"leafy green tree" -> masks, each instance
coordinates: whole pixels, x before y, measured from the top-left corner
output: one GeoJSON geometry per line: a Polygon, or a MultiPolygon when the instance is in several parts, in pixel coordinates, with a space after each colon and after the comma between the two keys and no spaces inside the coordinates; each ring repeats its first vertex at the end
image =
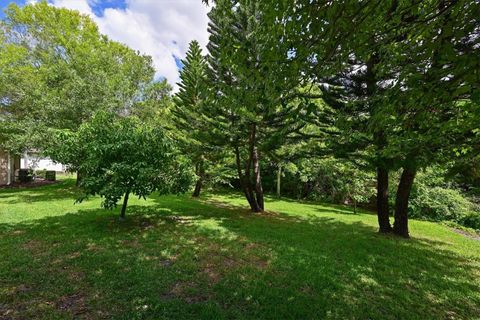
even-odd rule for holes
{"type": "Polygon", "coordinates": [[[165,127],[171,125],[172,119],[173,100],[172,93],[172,88],[165,78],[162,80],[149,83],[140,91],[138,96],[132,106],[128,109],[128,114],[136,116],[141,120],[152,125],[161,125],[165,127]]]}
{"type": "Polygon", "coordinates": [[[81,125],[78,131],[66,133],[60,131],[55,142],[60,144],[55,149],[57,157],[67,164],[73,163],[84,175],[80,185],[86,195],[78,200],[82,201],[85,197],[92,195],[98,195],[103,198],[102,206],[109,209],[116,207],[119,200],[123,197],[123,202],[120,217],[124,219],[130,194],[144,198],[154,191],[163,194],[185,192],[189,189],[193,176],[188,162],[180,153],[172,139],[168,138],[163,128],[146,125],[134,117],[121,118],[112,113],[100,112],[95,115],[92,120],[81,125]]]}
{"type": "MultiPolygon", "coordinates": [[[[388,181],[388,170],[403,169],[396,193],[394,233],[408,237],[408,202],[416,171],[426,166],[451,160],[454,155],[454,149],[471,150],[471,137],[475,130],[474,119],[478,119],[478,57],[480,48],[478,44],[478,4],[471,1],[443,1],[405,2],[397,1],[371,2],[344,1],[324,4],[305,0],[286,6],[282,14],[272,8],[269,12],[278,18],[287,15],[287,36],[295,45],[296,60],[304,65],[305,73],[322,84],[323,79],[347,72],[340,84],[346,88],[357,82],[360,86],[354,85],[355,94],[348,97],[344,117],[361,124],[352,131],[345,130],[342,138],[356,145],[356,149],[371,158],[384,174],[378,175],[379,195],[377,200],[387,199],[380,191],[389,189],[383,182],[388,181]],[[365,78],[360,81],[351,80],[363,73],[365,78]]],[[[385,222],[385,230],[389,230],[388,207],[383,210],[379,202],[379,223],[385,222]]]]}
{"type": "Polygon", "coordinates": [[[337,131],[335,136],[330,140],[332,153],[345,161],[355,162],[359,159],[368,163],[370,168],[377,172],[377,192],[376,196],[377,204],[377,214],[380,232],[387,233],[392,231],[389,219],[390,212],[388,198],[389,172],[392,168],[393,160],[387,156],[383,152],[388,142],[385,136],[385,130],[379,121],[384,105],[382,101],[385,89],[378,84],[389,79],[384,74],[382,78],[376,71],[376,67],[380,61],[378,55],[374,54],[368,57],[362,57],[360,52],[352,51],[350,57],[342,66],[342,70],[333,76],[322,79],[323,100],[335,110],[335,124],[337,131]]]}
{"type": "MultiPolygon", "coordinates": [[[[69,129],[76,130],[83,122],[88,121],[95,112],[100,109],[123,113],[131,107],[138,98],[143,88],[153,80],[154,71],[150,57],[140,55],[135,51],[100,34],[96,25],[90,18],[77,12],[52,6],[45,1],[20,7],[14,4],[8,6],[5,19],[0,22],[0,104],[1,130],[5,138],[3,143],[14,149],[21,149],[29,140],[45,133],[47,128],[69,129]]],[[[41,147],[38,143],[45,139],[40,138],[29,144],[37,148],[41,147]]]]}
{"type": "Polygon", "coordinates": [[[293,41],[298,49],[298,58],[305,63],[305,72],[322,88],[323,100],[335,110],[335,125],[337,130],[332,138],[331,153],[344,160],[354,162],[360,159],[367,162],[377,173],[377,213],[380,233],[393,231],[389,220],[388,183],[393,160],[382,152],[388,143],[382,118],[389,115],[382,113],[386,101],[380,101],[384,95],[385,85],[393,79],[392,71],[386,70],[382,73],[377,70],[382,57],[377,43],[384,42],[389,43],[397,40],[384,31],[381,27],[393,18],[389,13],[392,8],[392,3],[386,1],[377,3],[352,1],[318,4],[301,0],[293,13],[296,17],[288,20],[291,26],[286,30],[297,30],[303,33],[306,41],[311,43],[310,49],[298,41],[293,41]],[[311,19],[311,10],[316,12],[317,19],[311,19]],[[307,59],[313,54],[316,59],[307,59]],[[310,25],[307,29],[306,24],[310,25]]]}
{"type": "Polygon", "coordinates": [[[400,235],[408,237],[408,206],[410,194],[416,174],[420,169],[436,164],[443,164],[458,157],[456,150],[464,150],[466,154],[472,149],[472,138],[478,125],[472,125],[479,117],[479,95],[480,85],[478,72],[480,49],[478,45],[478,33],[480,22],[475,18],[478,14],[478,5],[471,1],[431,1],[428,6],[419,5],[412,8],[400,6],[395,10],[395,14],[410,17],[412,21],[399,18],[394,26],[405,35],[395,44],[383,47],[386,58],[380,70],[390,69],[398,72],[398,80],[388,91],[386,96],[392,109],[387,109],[389,122],[387,134],[390,138],[389,145],[385,152],[397,159],[397,164],[403,169],[396,195],[394,232],[400,235]],[[422,32],[417,32],[420,27],[422,32]]]}

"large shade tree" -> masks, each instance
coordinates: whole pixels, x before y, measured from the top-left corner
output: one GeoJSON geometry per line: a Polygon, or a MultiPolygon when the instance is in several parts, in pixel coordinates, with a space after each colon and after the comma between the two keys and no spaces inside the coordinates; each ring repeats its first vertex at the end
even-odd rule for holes
{"type": "Polygon", "coordinates": [[[38,148],[44,139],[45,128],[66,128],[74,130],[91,117],[95,111],[102,109],[121,113],[131,107],[146,84],[152,81],[154,72],[150,57],[140,55],[135,51],[100,34],[96,25],[88,16],[82,15],[78,12],[52,6],[45,1],[20,7],[12,3],[6,11],[6,16],[0,23],[0,113],[4,146],[17,150],[29,145],[38,148]]]}
{"type": "MultiPolygon", "coordinates": [[[[478,89],[479,39],[478,4],[474,1],[448,1],[442,0],[415,2],[405,1],[342,1],[331,3],[305,0],[289,4],[282,1],[272,8],[282,6],[286,9],[281,14],[273,8],[268,13],[281,17],[287,14],[287,36],[295,46],[295,57],[298,63],[304,63],[304,73],[320,84],[325,83],[325,79],[337,78],[335,85],[341,86],[340,103],[343,119],[349,122],[341,138],[357,152],[371,158],[378,170],[378,205],[380,230],[385,231],[390,230],[386,197],[388,170],[403,169],[396,194],[394,232],[403,236],[408,236],[408,199],[416,172],[422,167],[453,159],[456,148],[466,152],[472,149],[471,142],[477,125],[472,125],[478,117],[478,89]]],[[[329,83],[327,87],[331,92],[337,89],[329,83]]]]}
{"type": "Polygon", "coordinates": [[[398,17],[394,23],[388,25],[391,35],[398,39],[397,43],[382,46],[385,56],[384,62],[379,69],[383,72],[390,70],[397,72],[397,78],[387,92],[385,100],[389,116],[387,122],[389,142],[385,153],[395,158],[402,172],[396,195],[394,232],[403,236],[408,236],[408,202],[415,176],[418,170],[434,164],[441,164],[455,159],[463,153],[467,155],[474,150],[474,138],[480,114],[480,98],[478,93],[480,89],[479,73],[480,59],[480,22],[477,17],[480,10],[480,6],[474,1],[451,1],[439,0],[420,3],[409,7],[401,2],[397,3],[393,14],[398,17]]]}

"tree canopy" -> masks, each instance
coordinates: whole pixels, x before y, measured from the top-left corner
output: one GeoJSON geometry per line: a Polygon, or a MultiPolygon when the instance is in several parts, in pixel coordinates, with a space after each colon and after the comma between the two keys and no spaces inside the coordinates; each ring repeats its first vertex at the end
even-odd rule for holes
{"type": "Polygon", "coordinates": [[[121,113],[126,111],[135,103],[144,87],[153,80],[154,71],[151,58],[140,54],[122,44],[110,40],[99,32],[97,26],[90,18],[75,11],[53,7],[45,1],[20,7],[12,3],[6,11],[6,18],[0,22],[0,97],[0,115],[2,122],[1,133],[4,138],[3,145],[9,149],[18,150],[28,145],[36,148],[45,138],[42,134],[46,128],[76,129],[99,109],[121,113]]]}

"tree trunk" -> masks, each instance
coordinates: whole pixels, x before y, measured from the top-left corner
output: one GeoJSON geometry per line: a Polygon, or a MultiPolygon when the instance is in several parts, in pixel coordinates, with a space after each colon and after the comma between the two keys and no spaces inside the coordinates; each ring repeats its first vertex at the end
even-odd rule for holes
{"type": "Polygon", "coordinates": [[[261,176],[259,159],[258,150],[256,146],[255,146],[253,150],[253,164],[254,168],[255,184],[255,189],[256,199],[258,206],[261,210],[262,212],[264,209],[264,200],[263,189],[261,180],[261,176]]]}
{"type": "Polygon", "coordinates": [[[201,189],[202,185],[202,178],[199,177],[195,185],[195,187],[194,191],[192,195],[192,197],[194,197],[196,198],[200,196],[201,189]]]}
{"type": "Polygon", "coordinates": [[[236,165],[240,183],[245,196],[248,202],[250,207],[253,212],[260,212],[259,208],[251,187],[249,179],[250,172],[246,172],[247,175],[248,173],[248,179],[243,175],[242,170],[240,155],[239,149],[238,146],[235,146],[236,165]]]}
{"type": "Polygon", "coordinates": [[[247,191],[251,200],[250,206],[252,211],[256,213],[260,212],[263,210],[259,205],[252,187],[249,183],[248,185],[247,187],[247,191]]]}
{"type": "Polygon", "coordinates": [[[277,196],[280,197],[281,195],[281,177],[282,169],[281,164],[278,164],[277,177],[277,196]]]}
{"type": "Polygon", "coordinates": [[[260,168],[258,158],[258,152],[255,145],[256,137],[256,124],[252,124],[249,135],[248,148],[248,159],[245,164],[245,174],[243,174],[242,163],[238,144],[235,145],[234,152],[235,150],[236,163],[239,180],[246,198],[253,212],[261,212],[263,209],[263,191],[261,181],[260,168]],[[253,184],[251,172],[252,163],[254,168],[255,186],[253,184]]]}
{"type": "Polygon", "coordinates": [[[125,215],[128,202],[129,196],[130,191],[127,191],[125,194],[123,203],[120,216],[120,220],[124,220],[125,219],[125,215]]]}
{"type": "Polygon", "coordinates": [[[203,164],[203,160],[200,160],[198,164],[196,169],[198,177],[192,197],[199,197],[203,183],[205,172],[203,164]]]}
{"type": "Polygon", "coordinates": [[[388,170],[384,168],[378,167],[377,170],[377,214],[379,226],[379,232],[384,233],[388,233],[392,231],[392,228],[390,224],[389,217],[388,187],[388,170]]]}
{"type": "Polygon", "coordinates": [[[416,173],[416,170],[404,168],[401,177],[400,182],[398,186],[396,197],[395,206],[395,211],[394,218],[395,218],[393,230],[395,234],[404,237],[409,238],[408,225],[408,206],[409,198],[412,187],[416,173]]]}
{"type": "Polygon", "coordinates": [[[310,181],[306,181],[304,184],[303,188],[302,199],[304,199],[308,197],[310,193],[313,188],[312,187],[312,182],[310,181]]]}
{"type": "Polygon", "coordinates": [[[256,196],[258,196],[257,189],[257,185],[256,178],[257,168],[255,167],[258,163],[256,147],[256,125],[254,122],[251,126],[249,137],[249,157],[247,162],[245,171],[247,190],[252,201],[251,209],[255,212],[259,212],[262,211],[262,207],[259,204],[258,200],[256,196]],[[251,168],[252,164],[254,167],[254,176],[255,182],[252,182],[251,172],[251,168]],[[255,193],[253,192],[255,188],[255,193]],[[255,187],[252,185],[255,184],[255,187]]]}
{"type": "Polygon", "coordinates": [[[77,171],[76,181],[76,185],[77,187],[80,186],[82,179],[82,175],[80,171],[77,171]]]}
{"type": "MultiPolygon", "coordinates": [[[[256,196],[261,195],[260,199],[263,205],[263,191],[260,193],[258,192],[256,175],[257,169],[254,164],[258,163],[257,153],[255,145],[256,141],[256,124],[252,124],[250,129],[248,146],[249,156],[245,168],[245,174],[243,178],[245,191],[248,200],[252,211],[255,212],[261,212],[262,208],[259,204],[258,200],[256,196]],[[254,166],[255,188],[253,185],[251,173],[251,169],[252,163],[254,166]]],[[[239,167],[239,173],[241,173],[241,167],[239,167]]],[[[240,164],[239,159],[236,163],[240,164]]],[[[261,179],[260,182],[260,188],[261,186],[261,179]]]]}

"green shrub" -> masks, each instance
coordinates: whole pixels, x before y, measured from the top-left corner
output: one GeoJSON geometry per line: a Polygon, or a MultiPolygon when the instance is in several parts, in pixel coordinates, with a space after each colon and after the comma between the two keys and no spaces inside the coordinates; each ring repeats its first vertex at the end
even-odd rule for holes
{"type": "MultiPolygon", "coordinates": [[[[332,158],[326,158],[322,159],[313,159],[301,160],[296,163],[284,167],[285,177],[282,182],[282,193],[299,198],[345,204],[346,203],[354,205],[359,204],[366,204],[375,194],[375,173],[364,168],[360,168],[351,163],[332,158]]],[[[273,172],[274,177],[273,182],[277,181],[273,172]]]]}
{"type": "Polygon", "coordinates": [[[41,169],[43,170],[35,170],[35,176],[40,178],[45,179],[46,171],[46,169],[41,169]]]}
{"type": "Polygon", "coordinates": [[[480,230],[480,213],[478,212],[470,212],[470,213],[463,217],[459,223],[464,226],[467,227],[475,229],[480,230]]]}
{"type": "Polygon", "coordinates": [[[411,216],[438,221],[449,220],[458,222],[464,217],[472,211],[472,203],[463,195],[458,190],[441,187],[434,187],[418,186],[415,193],[412,196],[410,204],[411,216]]]}
{"type": "MultiPolygon", "coordinates": [[[[462,191],[459,187],[446,178],[446,169],[439,167],[430,167],[418,173],[413,186],[410,198],[409,209],[409,215],[416,218],[435,221],[452,221],[464,226],[477,229],[480,229],[480,216],[479,209],[475,205],[462,191]]],[[[394,190],[391,190],[391,200],[393,206],[394,194],[394,190]]]]}

